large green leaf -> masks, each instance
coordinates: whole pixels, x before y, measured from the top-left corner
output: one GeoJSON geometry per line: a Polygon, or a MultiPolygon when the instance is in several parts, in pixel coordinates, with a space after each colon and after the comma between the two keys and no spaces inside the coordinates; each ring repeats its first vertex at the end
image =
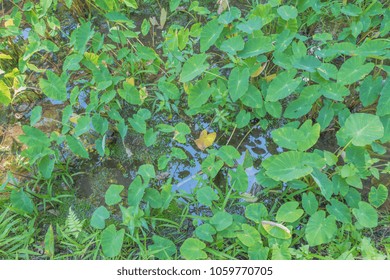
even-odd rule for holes
{"type": "Polygon", "coordinates": [[[225,146],[223,146],[217,151],[216,155],[222,159],[227,165],[231,167],[235,164],[235,159],[236,161],[239,157],[240,159],[240,154],[233,146],[229,145],[225,146]]]}
{"type": "Polygon", "coordinates": [[[310,218],[306,226],[305,232],[305,236],[310,246],[315,246],[323,244],[328,243],[332,240],[337,230],[336,222],[334,217],[332,216],[325,217],[325,211],[321,210],[313,214],[310,218]]]}
{"type": "Polygon", "coordinates": [[[283,5],[284,6],[280,6],[277,10],[277,12],[281,17],[283,19],[286,21],[290,20],[288,19],[293,19],[297,17],[298,13],[297,9],[293,6],[283,5]]]}
{"type": "Polygon", "coordinates": [[[66,82],[61,78],[52,72],[52,71],[48,70],[46,73],[48,80],[42,79],[39,80],[39,84],[44,94],[50,98],[60,101],[65,101],[67,98],[66,82]]]}
{"type": "Polygon", "coordinates": [[[206,244],[199,240],[194,238],[189,238],[184,241],[184,242],[180,248],[181,255],[186,259],[189,260],[207,259],[207,254],[202,250],[206,248],[206,244]]]}
{"type": "Polygon", "coordinates": [[[210,223],[214,226],[217,231],[221,231],[229,227],[233,222],[233,216],[227,212],[221,211],[219,212],[218,212],[210,219],[210,223]]]}
{"type": "Polygon", "coordinates": [[[257,223],[259,223],[265,218],[268,216],[268,211],[264,204],[260,203],[254,203],[249,205],[248,205],[245,210],[245,217],[257,223]]]}
{"type": "Polygon", "coordinates": [[[330,214],[334,216],[337,220],[343,223],[347,223],[348,224],[352,223],[352,217],[350,211],[350,209],[343,203],[335,199],[331,199],[331,205],[327,205],[326,208],[329,213],[330,214]]]}
{"type": "Polygon", "coordinates": [[[118,89],[118,93],[121,98],[122,98],[127,102],[133,105],[138,105],[142,104],[141,98],[140,97],[140,93],[135,86],[132,85],[127,82],[124,82],[123,85],[123,89],[118,89]]]}
{"type": "Polygon", "coordinates": [[[301,82],[302,81],[298,78],[294,79],[295,75],[296,75],[297,71],[294,69],[291,70],[282,72],[283,73],[278,74],[276,78],[272,80],[272,81],[269,86],[267,92],[266,101],[270,101],[271,102],[277,101],[286,97],[293,93],[296,88],[298,87],[301,82]]]}
{"type": "Polygon", "coordinates": [[[210,65],[206,62],[207,56],[206,54],[197,54],[188,59],[184,64],[180,76],[180,82],[185,83],[189,81],[190,81],[204,72],[209,66],[210,65]]]}
{"type": "Polygon", "coordinates": [[[259,89],[254,86],[255,85],[250,84],[248,88],[248,89],[244,95],[240,97],[240,101],[241,100],[243,104],[251,108],[262,108],[263,106],[263,98],[261,93],[259,89]]]}
{"type": "Polygon", "coordinates": [[[31,214],[34,212],[34,204],[31,198],[24,192],[23,188],[19,189],[14,189],[11,191],[10,200],[12,204],[12,207],[18,211],[19,211],[24,214],[24,213],[31,214]]]}
{"type": "Polygon", "coordinates": [[[317,211],[319,204],[317,200],[315,194],[314,196],[313,192],[307,192],[309,193],[304,193],[302,196],[302,205],[305,211],[308,215],[312,215],[317,211]]]}
{"type": "Polygon", "coordinates": [[[94,32],[91,28],[92,24],[91,21],[87,21],[80,26],[75,30],[74,30],[72,34],[71,43],[73,43],[74,47],[74,48],[78,53],[82,54],[86,51],[86,47],[88,42],[92,37],[94,33],[94,32]]]}
{"type": "Polygon", "coordinates": [[[120,254],[123,243],[125,231],[124,229],[120,229],[119,231],[116,230],[115,225],[110,225],[102,232],[101,237],[101,245],[103,250],[103,254],[107,257],[115,257],[119,255],[120,254]]]}
{"type": "Polygon", "coordinates": [[[253,246],[258,243],[261,243],[261,239],[260,234],[257,229],[247,224],[242,224],[241,229],[242,230],[237,233],[237,237],[245,246],[249,247],[253,246]]]}
{"type": "Polygon", "coordinates": [[[266,171],[265,173],[274,180],[287,182],[296,179],[298,179],[309,174],[313,171],[313,167],[317,167],[325,162],[321,157],[315,154],[311,154],[302,152],[294,151],[289,151],[278,155],[274,155],[264,160],[262,164],[266,171]]]}
{"type": "Polygon", "coordinates": [[[128,204],[131,206],[137,207],[141,201],[143,196],[144,196],[146,186],[142,183],[142,180],[140,176],[135,176],[137,177],[133,180],[128,189],[128,204]]]}
{"type": "Polygon", "coordinates": [[[376,100],[378,97],[382,87],[382,77],[380,76],[375,79],[374,80],[372,75],[366,77],[360,86],[359,95],[361,101],[364,107],[365,106],[366,107],[373,104],[376,100]]]}
{"type": "Polygon", "coordinates": [[[204,52],[208,50],[216,41],[219,37],[224,27],[223,25],[218,22],[218,19],[215,19],[209,22],[204,26],[200,35],[200,52],[204,52]]]}
{"type": "Polygon", "coordinates": [[[374,67],[374,63],[370,63],[364,64],[365,60],[365,57],[357,56],[349,58],[347,61],[344,62],[339,71],[337,75],[337,82],[342,85],[348,85],[353,83],[359,80],[364,78],[367,74],[369,74],[374,67]]]}
{"type": "Polygon", "coordinates": [[[195,232],[196,236],[204,241],[213,242],[213,238],[212,235],[213,235],[217,232],[214,227],[207,223],[196,227],[195,232]]]}
{"type": "Polygon", "coordinates": [[[211,207],[212,205],[212,201],[214,200],[218,200],[219,198],[219,197],[215,191],[210,187],[208,186],[204,186],[197,190],[196,194],[197,200],[202,204],[211,207]]]}
{"type": "Polygon", "coordinates": [[[237,54],[242,58],[246,58],[260,55],[261,54],[269,52],[275,49],[274,48],[274,47],[272,38],[267,36],[263,36],[261,37],[257,37],[249,39],[248,40],[245,44],[244,49],[237,54]]]}
{"type": "Polygon", "coordinates": [[[320,135],[320,125],[315,123],[312,127],[312,120],[308,120],[303,123],[299,129],[294,128],[286,126],[272,131],[271,135],[273,139],[278,145],[288,149],[295,150],[304,151],[312,147],[317,141],[320,135]]]}
{"type": "Polygon", "coordinates": [[[314,169],[311,175],[316,183],[320,189],[323,196],[324,196],[328,201],[333,193],[333,182],[329,180],[329,178],[317,168],[314,168],[314,169]]]}
{"type": "Polygon", "coordinates": [[[237,67],[235,67],[231,72],[229,76],[228,85],[229,93],[232,100],[234,102],[236,101],[246,93],[248,89],[249,85],[249,70],[250,69],[246,68],[241,69],[237,67]]]}
{"type": "Polygon", "coordinates": [[[383,137],[384,135],[384,128],[378,116],[370,114],[362,113],[356,113],[350,115],[346,120],[344,125],[337,134],[337,137],[343,139],[348,142],[348,141],[352,141],[352,144],[356,146],[363,146],[371,144],[374,141],[383,137]]]}

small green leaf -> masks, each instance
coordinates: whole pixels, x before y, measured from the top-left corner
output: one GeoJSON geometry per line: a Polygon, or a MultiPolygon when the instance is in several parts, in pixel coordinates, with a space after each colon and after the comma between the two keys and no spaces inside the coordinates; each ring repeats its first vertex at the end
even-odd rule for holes
{"type": "Polygon", "coordinates": [[[51,71],[49,69],[46,73],[48,80],[42,79],[39,80],[39,84],[44,94],[50,98],[56,100],[61,101],[65,101],[67,98],[67,94],[66,83],[58,76],[51,71]]]}
{"type": "Polygon", "coordinates": [[[215,161],[215,155],[210,155],[204,160],[203,161],[201,167],[202,167],[202,171],[206,174],[211,178],[214,178],[218,173],[223,166],[224,164],[222,160],[215,161]]]}
{"type": "Polygon", "coordinates": [[[372,187],[369,193],[369,201],[373,206],[377,208],[381,206],[386,200],[388,196],[388,191],[387,187],[382,184],[379,184],[378,188],[372,187]]]}
{"type": "Polygon", "coordinates": [[[245,171],[243,166],[242,165],[238,165],[235,171],[231,169],[230,169],[228,173],[231,178],[231,182],[230,183],[232,188],[236,190],[238,192],[246,192],[248,188],[248,176],[245,171]]]}
{"type": "Polygon", "coordinates": [[[355,217],[360,225],[367,228],[373,228],[377,226],[378,224],[378,214],[376,210],[369,204],[368,203],[363,201],[359,201],[358,206],[358,208],[356,208],[352,209],[352,212],[355,217]]]}
{"type": "Polygon", "coordinates": [[[201,239],[208,242],[213,242],[213,238],[212,235],[213,235],[217,232],[214,227],[209,224],[205,223],[207,224],[203,224],[197,227],[196,226],[195,232],[196,236],[201,239]]]}
{"type": "Polygon", "coordinates": [[[12,204],[13,208],[23,213],[32,214],[34,211],[34,204],[30,197],[24,192],[23,188],[22,188],[18,190],[14,189],[11,191],[10,200],[12,204]]]}
{"type": "Polygon", "coordinates": [[[210,219],[210,224],[214,226],[217,231],[221,231],[229,227],[233,222],[233,216],[230,214],[226,212],[222,211],[218,212],[210,219]]]}
{"type": "Polygon", "coordinates": [[[84,147],[80,140],[79,140],[72,136],[68,135],[66,136],[66,140],[71,151],[75,154],[83,158],[89,158],[89,155],[87,151],[84,147]]]}
{"type": "Polygon", "coordinates": [[[200,35],[200,52],[204,52],[208,50],[216,41],[219,37],[224,27],[223,25],[219,24],[218,20],[216,19],[211,21],[210,21],[204,26],[200,35]]]}
{"type": "Polygon", "coordinates": [[[206,248],[206,244],[199,240],[194,238],[189,238],[184,241],[184,242],[180,248],[180,252],[183,257],[188,260],[192,260],[205,259],[207,258],[207,254],[202,250],[206,248]]]}
{"type": "Polygon", "coordinates": [[[161,196],[158,190],[151,188],[146,188],[144,198],[143,196],[144,201],[149,203],[151,207],[157,209],[161,208],[162,204],[161,196]]]}
{"type": "Polygon", "coordinates": [[[245,210],[245,217],[257,223],[259,223],[265,218],[268,216],[268,211],[264,204],[260,203],[254,203],[249,205],[248,205],[245,210]]]}
{"type": "Polygon", "coordinates": [[[332,216],[325,217],[325,211],[321,210],[313,214],[310,218],[306,226],[305,231],[305,236],[310,246],[315,246],[328,243],[332,240],[337,230],[336,222],[334,217],[332,216]]]}
{"type": "Polygon", "coordinates": [[[309,193],[304,193],[302,196],[302,205],[305,211],[308,215],[313,215],[317,210],[319,205],[317,200],[315,196],[312,192],[307,192],[309,193]]]}
{"type": "Polygon", "coordinates": [[[142,180],[140,176],[135,176],[137,177],[133,180],[128,189],[128,205],[130,206],[137,207],[141,201],[143,196],[144,196],[146,186],[142,183],[142,180]]]}
{"type": "Polygon", "coordinates": [[[166,238],[157,235],[152,236],[153,244],[148,246],[148,249],[149,253],[161,260],[167,260],[171,259],[171,256],[175,254],[177,252],[175,244],[170,240],[166,238]]]}
{"type": "Polygon", "coordinates": [[[294,79],[295,76],[297,72],[294,68],[291,70],[282,72],[278,74],[276,78],[272,80],[268,88],[267,92],[266,101],[268,101],[272,102],[277,101],[286,97],[293,93],[296,88],[298,87],[301,82],[302,81],[298,78],[294,79]]]}
{"type": "Polygon", "coordinates": [[[235,67],[231,72],[229,76],[228,85],[229,93],[231,98],[233,102],[235,102],[247,92],[249,85],[249,76],[250,78],[249,70],[250,69],[246,68],[241,69],[237,67],[235,67]]]}
{"type": "Polygon", "coordinates": [[[180,76],[180,82],[185,83],[190,81],[201,74],[206,70],[208,69],[209,65],[206,61],[208,55],[204,54],[197,54],[188,59],[184,64],[180,76]]]}
{"type": "Polygon", "coordinates": [[[216,155],[222,159],[227,165],[231,167],[234,166],[236,160],[240,158],[240,154],[233,146],[227,145],[228,146],[223,146],[217,151],[216,155]]]}
{"type": "Polygon", "coordinates": [[[1,81],[0,79],[0,103],[6,105],[6,106],[10,104],[11,102],[11,93],[9,88],[2,79],[1,81]]]}
{"type": "Polygon", "coordinates": [[[123,243],[125,231],[126,230],[122,229],[118,231],[116,230],[115,225],[110,225],[102,232],[101,237],[101,245],[103,250],[103,254],[107,257],[115,257],[119,255],[121,251],[123,243]]]}
{"type": "Polygon", "coordinates": [[[77,137],[89,131],[90,129],[91,118],[88,116],[83,116],[77,119],[77,123],[75,129],[74,136],[77,137]]]}
{"type": "Polygon", "coordinates": [[[247,224],[242,224],[241,229],[242,230],[237,233],[237,237],[245,246],[249,247],[254,246],[258,243],[261,243],[261,239],[260,234],[257,230],[257,229],[247,224]]]}
{"type": "Polygon", "coordinates": [[[292,202],[287,202],[282,205],[279,209],[276,214],[276,220],[279,222],[285,222],[292,223],[299,219],[303,214],[305,212],[301,209],[296,209],[299,205],[299,203],[295,201],[290,201],[292,202]]]}
{"type": "Polygon", "coordinates": [[[154,166],[150,164],[142,164],[138,169],[138,170],[137,174],[141,175],[143,179],[144,182],[149,182],[149,180],[155,178],[156,176],[154,168],[154,166]]]}
{"type": "Polygon", "coordinates": [[[124,187],[125,186],[121,185],[112,184],[107,190],[105,194],[105,203],[110,206],[114,205],[120,202],[121,202],[122,198],[119,194],[123,191],[124,187]]]}
{"type": "Polygon", "coordinates": [[[128,120],[130,124],[135,131],[139,133],[145,134],[146,132],[146,123],[144,119],[140,116],[138,114],[134,114],[132,118],[128,118],[128,120]]]}
{"type": "Polygon", "coordinates": [[[337,220],[343,223],[351,224],[352,222],[352,217],[350,211],[350,209],[343,203],[335,199],[331,199],[331,205],[327,205],[326,208],[329,213],[329,214],[333,215],[336,219],[337,220]]]}
{"type": "Polygon", "coordinates": [[[281,17],[283,20],[287,21],[291,19],[293,19],[297,17],[298,13],[297,9],[293,6],[283,5],[285,6],[280,6],[277,10],[277,12],[281,17]]]}
{"type": "Polygon", "coordinates": [[[40,106],[36,106],[31,112],[30,121],[30,125],[32,126],[36,124],[41,118],[42,111],[42,107],[40,106]]]}
{"type": "Polygon", "coordinates": [[[196,195],[198,202],[206,206],[211,207],[212,207],[212,201],[220,199],[219,198],[219,197],[215,191],[210,187],[208,186],[204,186],[197,190],[196,195]]]}
{"type": "Polygon", "coordinates": [[[90,223],[92,227],[96,228],[97,229],[104,229],[105,227],[105,220],[109,218],[110,214],[107,209],[103,206],[101,206],[97,208],[92,215],[90,223]]]}

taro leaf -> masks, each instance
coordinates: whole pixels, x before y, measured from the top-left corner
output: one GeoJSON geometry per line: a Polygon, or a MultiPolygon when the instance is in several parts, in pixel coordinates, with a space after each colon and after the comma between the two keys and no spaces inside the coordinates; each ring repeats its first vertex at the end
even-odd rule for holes
{"type": "Polygon", "coordinates": [[[287,182],[296,179],[298,179],[309,174],[313,171],[313,166],[320,165],[324,159],[315,154],[311,154],[302,152],[292,151],[288,151],[278,155],[274,155],[264,160],[262,164],[266,171],[265,173],[275,181],[282,181],[287,182]]]}
{"type": "Polygon", "coordinates": [[[297,17],[298,13],[297,9],[293,6],[283,5],[277,9],[277,13],[280,15],[283,20],[287,21],[291,19],[293,19],[297,17]]]}
{"type": "Polygon", "coordinates": [[[150,164],[142,164],[138,169],[138,170],[137,174],[141,175],[143,179],[144,182],[149,182],[149,180],[155,178],[156,176],[154,168],[154,166],[150,164]]]}
{"type": "Polygon", "coordinates": [[[271,132],[272,137],[276,144],[285,148],[295,150],[304,151],[312,147],[317,141],[320,135],[320,125],[315,123],[312,127],[312,120],[308,120],[298,129],[291,127],[283,127],[275,130],[271,132]]]}
{"type": "Polygon", "coordinates": [[[236,19],[240,18],[241,14],[241,12],[238,8],[234,7],[231,7],[230,9],[226,11],[221,15],[219,16],[218,20],[221,24],[225,24],[226,25],[230,23],[236,19]]]}
{"type": "Polygon", "coordinates": [[[222,160],[215,161],[215,155],[210,155],[204,160],[203,161],[201,167],[202,167],[202,171],[210,177],[210,178],[214,178],[218,173],[224,164],[222,160]]]}
{"type": "Polygon", "coordinates": [[[182,159],[186,159],[188,158],[187,154],[182,150],[184,149],[173,147],[171,149],[171,157],[174,158],[180,159],[184,160],[182,159]]]}
{"type": "Polygon", "coordinates": [[[236,120],[237,128],[242,128],[249,124],[251,118],[251,114],[245,110],[240,110],[240,111],[236,117],[236,120]]]}
{"type": "Polygon", "coordinates": [[[357,81],[364,78],[365,76],[369,74],[374,67],[374,63],[370,63],[364,64],[365,60],[365,57],[355,56],[354,56],[345,61],[342,66],[341,66],[337,75],[337,82],[342,85],[348,85],[352,84],[357,81]]]}
{"type": "Polygon", "coordinates": [[[242,23],[237,24],[237,29],[244,32],[248,34],[252,34],[254,31],[259,30],[262,28],[263,24],[262,18],[257,16],[253,17],[252,17],[245,22],[240,22],[242,23]]]}
{"type": "Polygon", "coordinates": [[[335,199],[331,199],[331,205],[327,205],[326,208],[329,214],[333,215],[336,219],[337,220],[343,223],[350,224],[352,223],[352,217],[350,211],[350,209],[343,203],[335,199]]]}
{"type": "Polygon", "coordinates": [[[104,135],[108,129],[108,121],[106,118],[102,117],[98,114],[95,114],[92,118],[92,123],[93,127],[97,133],[98,132],[100,135],[104,135]]]}
{"type": "Polygon", "coordinates": [[[294,69],[291,70],[282,72],[274,79],[273,79],[268,88],[267,92],[266,101],[268,101],[272,102],[277,101],[286,97],[293,93],[296,88],[298,87],[301,82],[301,80],[297,78],[298,79],[294,79],[295,74],[296,76],[297,71],[294,69]]]}
{"type": "Polygon", "coordinates": [[[265,218],[268,216],[268,212],[266,207],[261,203],[254,203],[249,205],[248,205],[245,210],[245,217],[257,223],[259,223],[265,218]]]}
{"type": "Polygon", "coordinates": [[[175,254],[177,252],[175,244],[170,240],[166,238],[158,236],[159,235],[154,235],[152,238],[154,244],[148,246],[148,249],[149,253],[161,260],[167,260],[171,259],[171,256],[175,254]]]}
{"type": "Polygon", "coordinates": [[[382,77],[380,76],[375,79],[370,75],[365,78],[360,87],[359,92],[359,97],[364,107],[366,107],[372,105],[376,100],[377,99],[382,88],[382,77]]]}
{"type": "Polygon", "coordinates": [[[213,235],[217,232],[214,227],[207,223],[205,224],[203,224],[195,228],[195,235],[202,240],[209,242],[213,242],[213,238],[212,235],[213,235]]]}
{"type": "Polygon", "coordinates": [[[104,229],[105,225],[105,220],[109,218],[110,214],[107,209],[103,206],[100,206],[93,212],[90,223],[92,227],[96,228],[97,229],[104,229]]]}
{"type": "Polygon", "coordinates": [[[0,80],[0,104],[9,105],[11,102],[11,94],[10,89],[7,85],[3,80],[0,80]]]}
{"type": "Polygon", "coordinates": [[[188,98],[188,105],[190,109],[194,108],[198,108],[200,107],[207,102],[209,98],[214,91],[215,89],[209,85],[207,79],[203,79],[199,81],[193,87],[189,89],[188,98]]]}
{"type": "Polygon", "coordinates": [[[237,232],[237,237],[245,246],[250,247],[256,245],[257,243],[261,243],[261,239],[260,234],[257,230],[257,229],[247,224],[242,224],[241,229],[242,230],[237,232]]]}
{"type": "Polygon", "coordinates": [[[329,180],[329,178],[317,168],[314,168],[314,169],[311,175],[316,183],[320,189],[323,196],[324,196],[328,201],[333,193],[333,182],[329,180]]]}
{"type": "Polygon", "coordinates": [[[206,51],[216,42],[220,35],[224,27],[223,25],[219,24],[218,20],[214,19],[206,24],[203,28],[200,35],[200,52],[203,52],[202,53],[206,51]]]}
{"type": "Polygon", "coordinates": [[[222,211],[215,213],[214,215],[210,220],[210,224],[214,226],[217,231],[221,231],[229,227],[233,222],[233,216],[230,214],[226,212],[222,211]]]}
{"type": "Polygon", "coordinates": [[[255,245],[248,248],[248,256],[250,260],[266,260],[268,259],[269,249],[268,247],[265,247],[260,243],[255,244],[255,245]]]}
{"type": "Polygon", "coordinates": [[[190,81],[204,72],[209,66],[210,65],[206,62],[207,56],[206,54],[197,54],[188,59],[184,64],[180,76],[180,82],[185,83],[190,81]]]}
{"type": "Polygon", "coordinates": [[[357,220],[358,223],[362,226],[368,228],[373,228],[377,226],[378,224],[378,214],[376,210],[369,204],[368,203],[363,201],[359,201],[358,206],[358,208],[356,208],[352,209],[352,211],[357,220]]]}
{"type": "Polygon", "coordinates": [[[155,144],[157,140],[157,138],[158,132],[154,132],[153,128],[148,128],[150,129],[147,129],[145,134],[144,135],[144,141],[146,146],[149,147],[155,144]]]}
{"type": "Polygon", "coordinates": [[[282,107],[281,103],[277,101],[275,102],[268,102],[268,101],[264,103],[265,105],[266,112],[270,114],[272,117],[276,118],[280,118],[282,114],[282,107]]]}
{"type": "Polygon", "coordinates": [[[208,186],[204,186],[197,190],[196,195],[198,202],[206,206],[211,207],[212,205],[212,201],[214,200],[218,200],[219,198],[219,197],[215,191],[210,187],[208,186]]]}
{"type": "Polygon", "coordinates": [[[144,197],[142,198],[151,205],[149,206],[156,209],[157,209],[161,208],[162,204],[161,196],[158,190],[151,188],[146,188],[144,197]]]}
{"type": "Polygon", "coordinates": [[[170,99],[176,100],[180,98],[180,92],[176,85],[172,83],[160,80],[158,83],[158,87],[159,89],[164,95],[165,96],[170,99]]]}
{"type": "Polygon", "coordinates": [[[30,121],[30,125],[32,126],[36,124],[41,118],[42,112],[42,107],[40,106],[36,106],[31,112],[30,121]]]}
{"type": "Polygon", "coordinates": [[[128,189],[128,205],[131,206],[137,207],[141,201],[145,191],[146,186],[143,184],[140,176],[135,176],[137,177],[133,180],[128,189]]]}
{"type": "Polygon", "coordinates": [[[198,139],[195,140],[195,142],[198,148],[203,151],[204,150],[212,145],[217,136],[215,132],[209,133],[208,135],[207,130],[202,130],[198,139]]]}
{"type": "Polygon", "coordinates": [[[324,96],[330,99],[338,101],[343,101],[345,96],[349,95],[350,93],[349,89],[342,85],[338,83],[328,82],[322,84],[319,92],[324,96]]]}
{"type": "Polygon", "coordinates": [[[103,253],[106,257],[115,257],[119,255],[121,251],[123,243],[125,231],[124,229],[120,229],[119,231],[116,230],[115,225],[110,225],[102,232],[101,237],[101,242],[103,253]]]}
{"type": "Polygon", "coordinates": [[[91,28],[91,22],[87,21],[75,30],[73,32],[71,36],[71,42],[74,46],[75,51],[76,51],[81,54],[85,53],[87,42],[88,44],[89,39],[91,39],[94,33],[94,32],[91,28]]]}
{"type": "Polygon", "coordinates": [[[317,119],[316,119],[321,128],[321,131],[324,131],[330,124],[334,117],[334,113],[335,114],[333,109],[331,106],[332,103],[329,103],[324,106],[321,109],[318,115],[317,119]]]}
{"type": "Polygon", "coordinates": [[[290,229],[286,227],[281,224],[270,221],[261,221],[262,226],[266,232],[272,236],[273,237],[280,239],[290,239],[292,235],[290,229]]]}
{"type": "Polygon", "coordinates": [[[180,248],[180,252],[183,257],[188,260],[192,260],[205,259],[207,258],[207,254],[202,250],[206,248],[206,244],[199,240],[195,238],[189,238],[184,241],[184,242],[180,248]]]}
{"type": "Polygon", "coordinates": [[[368,196],[369,201],[373,206],[377,208],[381,206],[386,200],[388,196],[388,191],[387,187],[382,184],[379,184],[378,188],[372,187],[369,193],[369,198],[368,196]]]}
{"type": "Polygon", "coordinates": [[[390,89],[390,83],[388,79],[381,91],[379,100],[378,101],[377,110],[376,114],[379,116],[383,116],[388,115],[390,114],[390,93],[389,95],[390,89]]]}
{"type": "Polygon", "coordinates": [[[53,100],[64,101],[68,98],[67,97],[66,82],[60,77],[53,73],[52,71],[48,70],[46,73],[48,80],[42,79],[39,80],[39,84],[44,94],[53,100]]]}
{"type": "Polygon", "coordinates": [[[243,166],[242,165],[238,165],[235,171],[231,169],[229,169],[229,176],[231,177],[231,181],[230,183],[232,188],[236,190],[238,192],[243,192],[247,191],[248,187],[248,176],[245,171],[243,166]]]}
{"type": "Polygon", "coordinates": [[[353,145],[358,146],[363,146],[371,144],[374,141],[383,137],[384,133],[384,128],[378,116],[370,114],[362,113],[356,113],[350,115],[346,120],[344,125],[336,134],[338,138],[340,137],[345,140],[350,141],[351,140],[353,145]]]}
{"type": "Polygon", "coordinates": [[[241,51],[244,47],[244,41],[241,36],[236,36],[224,41],[221,45],[221,50],[227,53],[232,55],[236,54],[237,51],[241,51]]]}
{"type": "Polygon", "coordinates": [[[54,235],[53,229],[52,225],[50,225],[45,235],[44,242],[45,248],[44,253],[51,258],[54,256],[54,235]]]}
{"type": "Polygon", "coordinates": [[[30,197],[24,192],[23,188],[22,188],[18,190],[14,188],[11,192],[10,199],[13,208],[14,208],[18,211],[23,213],[32,214],[34,210],[34,204],[30,197]]]}
{"type": "Polygon", "coordinates": [[[43,157],[42,158],[39,162],[39,163],[38,167],[40,172],[45,179],[49,179],[51,176],[54,169],[55,161],[54,159],[51,159],[49,155],[47,155],[43,157]]]}
{"type": "Polygon", "coordinates": [[[243,58],[243,59],[255,56],[272,51],[274,48],[273,41],[271,37],[267,36],[263,36],[261,37],[257,37],[249,39],[248,40],[245,44],[244,49],[238,53],[239,57],[243,58]]]}
{"type": "Polygon", "coordinates": [[[299,203],[295,201],[290,201],[292,202],[287,202],[282,205],[279,209],[276,214],[276,220],[279,222],[285,222],[292,223],[299,219],[304,213],[305,212],[301,209],[296,209],[299,205],[299,203]]]}
{"type": "Polygon", "coordinates": [[[140,116],[138,114],[134,114],[133,117],[134,118],[128,118],[128,120],[130,124],[136,132],[144,134],[146,133],[146,123],[144,119],[140,116]]]}
{"type": "Polygon", "coordinates": [[[233,102],[235,102],[247,92],[249,85],[249,76],[250,78],[249,70],[250,69],[246,68],[241,69],[237,67],[235,67],[231,72],[229,76],[228,85],[229,93],[231,98],[233,102]]]}
{"type": "Polygon", "coordinates": [[[74,135],[76,137],[77,137],[89,131],[90,129],[91,118],[88,116],[82,116],[77,119],[77,124],[75,128],[74,135]]]}
{"type": "Polygon", "coordinates": [[[114,205],[118,203],[122,200],[122,197],[120,195],[124,188],[124,186],[122,185],[111,184],[109,188],[107,190],[105,194],[105,203],[110,206],[114,205]]]}
{"type": "Polygon", "coordinates": [[[332,240],[337,230],[335,218],[331,215],[325,218],[325,211],[320,210],[313,214],[310,218],[306,226],[305,232],[305,236],[310,246],[315,246],[323,244],[328,243],[332,240]]]}
{"type": "Polygon", "coordinates": [[[338,78],[337,77],[338,70],[336,66],[330,63],[322,63],[320,67],[317,68],[317,72],[318,72],[320,76],[327,80],[334,79],[338,78]]]}
{"type": "Polygon", "coordinates": [[[227,165],[231,167],[234,166],[235,162],[235,160],[240,158],[240,154],[233,146],[229,145],[225,146],[223,146],[217,151],[216,155],[222,159],[227,165]]]}
{"type": "Polygon", "coordinates": [[[244,105],[245,105],[251,108],[262,108],[263,106],[263,98],[261,93],[254,85],[250,84],[248,88],[248,89],[244,95],[240,97],[240,99],[244,105]]]}
{"type": "Polygon", "coordinates": [[[317,211],[319,204],[317,200],[315,195],[311,192],[307,192],[309,193],[304,193],[302,196],[302,204],[303,208],[308,215],[312,215],[317,211]]]}
{"type": "Polygon", "coordinates": [[[181,123],[176,124],[174,128],[174,135],[173,139],[182,144],[186,143],[186,138],[185,136],[191,132],[191,131],[187,124],[181,122],[181,123]]]}
{"type": "Polygon", "coordinates": [[[87,151],[84,147],[81,141],[74,137],[69,135],[66,135],[66,140],[71,151],[75,154],[83,158],[89,158],[89,155],[87,151]]]}
{"type": "Polygon", "coordinates": [[[138,105],[142,104],[141,98],[140,97],[140,93],[135,86],[128,83],[129,82],[124,82],[123,85],[123,89],[118,89],[118,93],[120,97],[130,104],[134,105],[138,105]]]}
{"type": "Polygon", "coordinates": [[[312,73],[315,72],[317,68],[321,66],[321,63],[316,57],[307,55],[302,57],[294,59],[292,64],[294,68],[301,69],[312,73]]]}

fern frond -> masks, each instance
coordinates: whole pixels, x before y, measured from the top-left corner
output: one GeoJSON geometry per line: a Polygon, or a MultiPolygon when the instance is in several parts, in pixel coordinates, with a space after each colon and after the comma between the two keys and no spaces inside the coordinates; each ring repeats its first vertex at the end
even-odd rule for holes
{"type": "Polygon", "coordinates": [[[71,234],[76,238],[77,238],[82,230],[84,221],[80,221],[77,216],[74,212],[70,206],[69,211],[66,221],[65,220],[66,231],[71,234]]]}

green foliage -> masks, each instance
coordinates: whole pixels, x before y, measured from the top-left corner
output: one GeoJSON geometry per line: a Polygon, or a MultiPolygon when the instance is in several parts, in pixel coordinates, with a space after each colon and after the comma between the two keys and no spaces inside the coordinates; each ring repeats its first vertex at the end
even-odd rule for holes
{"type": "Polygon", "coordinates": [[[208,1],[167,1],[159,3],[129,0],[119,1],[98,0],[84,2],[67,0],[60,5],[51,0],[41,0],[35,4],[25,3],[21,10],[16,6],[1,15],[0,74],[0,104],[19,119],[22,114],[13,112],[21,105],[33,104],[21,117],[23,135],[15,137],[16,145],[23,145],[19,165],[28,171],[29,182],[6,179],[0,187],[0,194],[6,197],[0,217],[0,256],[6,258],[31,257],[35,226],[46,225],[37,231],[46,258],[67,258],[70,250],[74,258],[205,259],[354,259],[384,259],[386,243],[375,235],[387,223],[382,210],[388,199],[388,153],[390,137],[390,84],[388,76],[390,13],[380,1],[357,1],[353,3],[322,1],[252,1],[252,5],[228,8],[208,1]],[[103,182],[88,200],[90,211],[74,211],[67,205],[68,212],[57,225],[47,218],[47,207],[59,208],[65,198],[76,199],[74,177],[90,170],[78,170],[84,162],[96,160],[101,164],[115,156],[116,146],[123,144],[125,150],[120,152],[129,163],[124,177],[130,176],[128,186],[118,182],[103,182]],[[43,99],[61,105],[59,115],[50,126],[45,126],[49,119],[43,99]],[[265,137],[265,147],[252,140],[257,133],[265,137]],[[65,10],[71,15],[70,24],[59,14],[65,10]],[[211,136],[208,140],[195,138],[201,131],[211,136]],[[177,174],[178,169],[191,172],[187,179],[177,174]],[[158,11],[159,18],[144,14],[144,10],[158,11]],[[32,221],[27,229],[23,222],[27,216],[32,221]],[[254,150],[262,148],[266,153],[256,156],[254,150]]]}

